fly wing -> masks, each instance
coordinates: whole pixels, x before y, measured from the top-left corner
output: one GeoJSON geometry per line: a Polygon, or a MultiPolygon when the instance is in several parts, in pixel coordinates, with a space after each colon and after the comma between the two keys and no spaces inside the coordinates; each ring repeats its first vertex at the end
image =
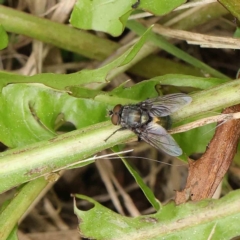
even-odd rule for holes
{"type": "Polygon", "coordinates": [[[151,117],[162,117],[167,116],[183,107],[184,106],[188,104],[192,101],[191,97],[185,94],[181,93],[177,93],[175,94],[171,94],[163,96],[161,96],[151,99],[149,99],[140,103],[140,107],[148,111],[151,117]]]}
{"type": "Polygon", "coordinates": [[[143,140],[151,145],[156,148],[163,151],[172,156],[178,156],[182,155],[182,150],[178,145],[170,134],[162,127],[156,123],[152,122],[151,122],[147,125],[146,125],[144,129],[138,132],[139,137],[143,140]]]}

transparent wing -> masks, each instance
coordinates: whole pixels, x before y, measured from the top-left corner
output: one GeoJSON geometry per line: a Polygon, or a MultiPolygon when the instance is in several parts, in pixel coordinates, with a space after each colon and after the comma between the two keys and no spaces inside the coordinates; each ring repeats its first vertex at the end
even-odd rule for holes
{"type": "Polygon", "coordinates": [[[149,99],[138,104],[142,107],[141,108],[145,109],[149,111],[150,116],[155,117],[153,116],[160,117],[167,116],[183,107],[184,106],[188,104],[192,101],[191,97],[185,94],[181,93],[177,93],[175,94],[171,94],[163,96],[161,96],[151,99],[149,99]]]}
{"type": "Polygon", "coordinates": [[[138,134],[140,138],[154,147],[158,149],[163,151],[172,156],[178,156],[182,155],[182,150],[175,141],[170,134],[168,134],[166,130],[162,127],[156,123],[155,123],[152,122],[147,125],[146,126],[144,130],[139,132],[138,134]]]}

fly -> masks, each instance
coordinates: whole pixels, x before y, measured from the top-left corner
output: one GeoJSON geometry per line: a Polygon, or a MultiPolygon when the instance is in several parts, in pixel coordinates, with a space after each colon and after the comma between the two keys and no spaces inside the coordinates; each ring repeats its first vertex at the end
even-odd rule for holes
{"type": "Polygon", "coordinates": [[[171,126],[171,119],[169,115],[175,112],[191,102],[192,98],[185,94],[179,93],[171,94],[150,99],[141,102],[137,104],[127,105],[122,106],[121,104],[116,105],[113,110],[109,111],[109,115],[113,124],[122,126],[116,131],[109,136],[106,140],[110,138],[115,133],[120,130],[128,129],[134,132],[138,137],[138,138],[143,140],[157,149],[161,150],[168,154],[172,156],[178,156],[182,155],[182,149],[178,145],[173,138],[167,131],[171,126]]]}

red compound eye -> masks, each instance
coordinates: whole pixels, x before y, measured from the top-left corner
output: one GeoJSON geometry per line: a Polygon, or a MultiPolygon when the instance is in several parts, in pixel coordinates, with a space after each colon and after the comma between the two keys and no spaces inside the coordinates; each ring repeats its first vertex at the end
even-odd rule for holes
{"type": "Polygon", "coordinates": [[[116,105],[112,111],[113,113],[111,119],[111,120],[114,125],[118,125],[120,121],[120,112],[122,107],[123,106],[119,104],[117,105],[116,105]]]}

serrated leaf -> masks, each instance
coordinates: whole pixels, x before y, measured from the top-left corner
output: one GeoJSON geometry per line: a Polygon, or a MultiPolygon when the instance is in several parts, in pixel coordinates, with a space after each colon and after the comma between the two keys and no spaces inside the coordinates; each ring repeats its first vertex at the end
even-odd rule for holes
{"type": "Polygon", "coordinates": [[[111,79],[107,78],[110,71],[128,63],[134,58],[145,42],[150,32],[150,27],[142,36],[138,41],[122,54],[111,62],[103,66],[103,67],[92,70],[85,69],[79,72],[74,73],[70,74],[59,74],[47,73],[39,74],[32,76],[25,76],[14,74],[7,73],[3,72],[0,72],[0,90],[5,86],[10,83],[40,83],[44,84],[49,87],[60,90],[69,89],[69,86],[73,86],[82,85],[89,83],[105,83],[111,79]]]}
{"type": "Polygon", "coordinates": [[[56,135],[55,130],[55,122],[59,114],[63,114],[64,121],[72,123],[76,128],[80,128],[106,120],[106,104],[104,103],[97,102],[91,99],[85,99],[75,98],[69,95],[65,92],[55,91],[52,89],[40,84],[10,84],[3,88],[0,98],[0,113],[2,117],[0,119],[0,141],[10,147],[24,146],[24,145],[51,138],[56,135]]]}
{"type": "Polygon", "coordinates": [[[221,199],[217,200],[204,200],[197,203],[191,202],[177,206],[172,201],[163,207],[160,211],[155,214],[148,215],[132,218],[119,215],[104,207],[91,198],[81,195],[77,195],[75,197],[88,201],[94,205],[94,207],[87,211],[80,211],[74,203],[74,211],[80,222],[79,227],[81,234],[86,237],[100,240],[105,239],[111,240],[118,239],[118,240],[125,239],[138,239],[136,240],[147,239],[160,239],[192,239],[196,240],[209,239],[216,239],[227,240],[240,235],[239,221],[240,219],[240,206],[239,202],[240,192],[239,190],[230,193],[221,199]]]}

